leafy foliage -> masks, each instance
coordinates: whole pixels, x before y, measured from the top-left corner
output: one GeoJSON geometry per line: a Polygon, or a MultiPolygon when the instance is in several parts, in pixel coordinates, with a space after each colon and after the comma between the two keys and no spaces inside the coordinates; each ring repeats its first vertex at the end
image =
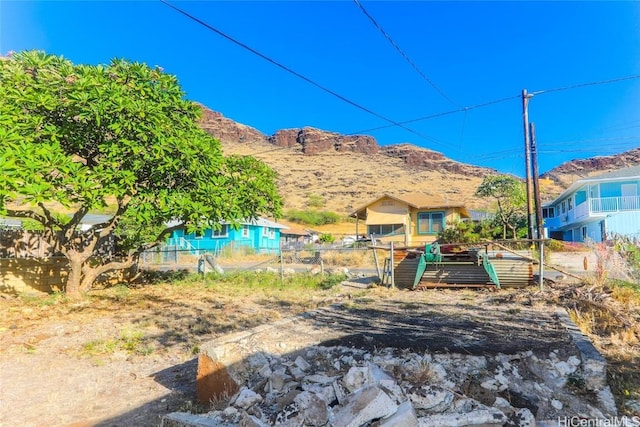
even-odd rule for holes
{"type": "Polygon", "coordinates": [[[335,241],[335,237],[332,234],[328,233],[324,233],[319,236],[318,240],[323,243],[332,243],[335,241]]]}
{"type": "Polygon", "coordinates": [[[308,202],[307,200],[307,205],[312,208],[320,208],[324,206],[325,205],[325,201],[322,197],[322,196],[315,194],[310,194],[307,196],[308,202]]]}
{"type": "Polygon", "coordinates": [[[526,192],[524,183],[514,177],[505,175],[490,175],[485,177],[476,191],[475,196],[494,199],[497,207],[497,214],[496,218],[500,221],[503,231],[502,236],[503,240],[507,238],[507,229],[510,230],[512,238],[516,239],[521,234],[519,230],[526,220],[526,192]]]}
{"type": "Polygon", "coordinates": [[[457,221],[453,222],[448,222],[447,227],[440,232],[438,236],[438,239],[445,243],[478,243],[481,239],[490,237],[485,231],[483,226],[486,222],[481,224],[468,221],[457,221]]]}
{"type": "Polygon", "coordinates": [[[315,226],[338,223],[342,218],[337,213],[325,211],[307,210],[292,210],[287,211],[285,215],[286,219],[292,222],[315,226]]]}
{"type": "Polygon", "coordinates": [[[57,251],[69,259],[71,268],[66,291],[75,293],[89,288],[99,273],[132,264],[136,255],[147,246],[159,243],[171,230],[164,225],[169,221],[183,224],[191,231],[217,225],[222,220],[233,222],[255,218],[260,212],[279,216],[282,203],[275,184],[275,173],[260,161],[250,157],[223,157],[219,143],[197,125],[201,108],[186,99],[175,77],[141,63],[115,59],[108,65],[75,65],[64,58],[31,50],[0,60],[0,170],[0,213],[13,217],[28,218],[43,224],[46,235],[57,251]],[[116,232],[126,261],[101,263],[94,255],[96,247],[116,232]],[[108,221],[79,233],[78,226],[89,211],[106,210],[113,212],[108,221]],[[57,218],[49,207],[52,200],[73,213],[71,217],[57,218]]]}

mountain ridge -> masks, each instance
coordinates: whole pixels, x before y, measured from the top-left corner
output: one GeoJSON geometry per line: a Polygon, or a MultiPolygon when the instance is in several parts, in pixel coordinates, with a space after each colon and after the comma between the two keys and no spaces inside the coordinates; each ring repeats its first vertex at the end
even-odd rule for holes
{"type": "MultiPolygon", "coordinates": [[[[319,197],[324,203],[320,208],[346,214],[385,193],[399,195],[417,191],[465,203],[470,209],[491,209],[490,201],[476,197],[474,193],[485,175],[500,174],[497,170],[455,161],[436,151],[406,143],[379,146],[374,137],[366,135],[346,135],[310,127],[279,130],[269,136],[252,127],[234,121],[200,104],[202,111],[201,127],[220,141],[224,154],[252,155],[264,161],[278,173],[278,187],[285,200],[285,209],[304,209],[317,204],[319,197]]],[[[568,161],[540,176],[542,200],[550,200],[558,195],[575,180],[627,166],[640,165],[640,147],[617,155],[568,161]]]]}

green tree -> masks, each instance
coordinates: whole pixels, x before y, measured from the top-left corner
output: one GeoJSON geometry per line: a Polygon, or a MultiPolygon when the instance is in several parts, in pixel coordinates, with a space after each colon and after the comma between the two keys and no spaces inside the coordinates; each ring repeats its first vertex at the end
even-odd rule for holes
{"type": "Polygon", "coordinates": [[[493,198],[497,205],[496,219],[502,224],[502,238],[506,240],[507,234],[507,229],[509,229],[514,240],[518,237],[518,228],[525,214],[526,204],[526,191],[524,183],[514,177],[505,175],[490,175],[485,177],[476,191],[475,195],[479,197],[488,198],[493,198]]]}
{"type": "Polygon", "coordinates": [[[180,224],[192,231],[219,225],[223,219],[234,223],[263,214],[280,215],[282,203],[275,184],[275,173],[263,163],[251,157],[223,157],[219,143],[197,125],[201,110],[195,103],[186,100],[175,76],[164,73],[160,68],[118,59],[107,65],[75,65],[64,58],[30,50],[0,60],[0,171],[0,213],[13,217],[32,219],[42,224],[45,238],[58,254],[65,256],[70,263],[66,289],[68,294],[75,295],[89,290],[100,273],[132,266],[142,251],[163,241],[176,226],[167,228],[166,223],[180,224]],[[116,234],[123,251],[119,259],[99,257],[96,248],[116,234]],[[112,212],[107,221],[82,231],[78,228],[87,212],[106,209],[112,212]],[[51,202],[65,208],[71,215],[60,218],[51,202]]]}

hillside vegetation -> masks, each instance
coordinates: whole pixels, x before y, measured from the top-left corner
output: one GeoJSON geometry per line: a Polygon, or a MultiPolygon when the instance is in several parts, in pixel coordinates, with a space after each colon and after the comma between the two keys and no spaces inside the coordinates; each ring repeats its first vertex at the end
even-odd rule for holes
{"type": "MultiPolygon", "coordinates": [[[[490,201],[473,196],[485,175],[498,173],[494,170],[453,161],[441,153],[405,143],[380,147],[373,137],[365,136],[347,136],[311,128],[280,130],[270,137],[253,128],[233,121],[203,106],[203,116],[201,126],[221,141],[224,154],[252,155],[264,161],[278,173],[278,187],[285,200],[285,209],[300,209],[315,208],[344,215],[348,214],[370,201],[386,193],[398,195],[415,192],[439,196],[452,201],[464,202],[469,209],[489,210],[493,208],[490,201]]],[[[551,200],[576,180],[624,167],[640,164],[640,148],[616,155],[577,160],[560,165],[542,176],[541,189],[543,201],[551,200]]]]}

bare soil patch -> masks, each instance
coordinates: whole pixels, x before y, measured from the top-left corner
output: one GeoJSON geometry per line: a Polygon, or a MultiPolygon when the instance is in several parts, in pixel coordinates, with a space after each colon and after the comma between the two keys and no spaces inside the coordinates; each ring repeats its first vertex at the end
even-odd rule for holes
{"type": "Polygon", "coordinates": [[[336,328],[349,328],[350,334],[341,342],[325,341],[324,345],[396,347],[468,354],[497,354],[530,349],[544,353],[556,348],[569,348],[566,334],[553,318],[554,307],[531,297],[531,291],[476,291],[468,290],[412,292],[376,288],[364,290],[339,286],[326,291],[288,292],[206,286],[196,282],[184,285],[158,285],[129,289],[121,287],[97,291],[81,301],[69,301],[59,297],[32,298],[0,297],[0,383],[3,391],[0,397],[0,426],[158,426],[161,415],[178,410],[198,410],[195,404],[196,353],[201,342],[301,312],[338,304],[332,311],[319,311],[315,321],[334,324],[336,328]]]}

